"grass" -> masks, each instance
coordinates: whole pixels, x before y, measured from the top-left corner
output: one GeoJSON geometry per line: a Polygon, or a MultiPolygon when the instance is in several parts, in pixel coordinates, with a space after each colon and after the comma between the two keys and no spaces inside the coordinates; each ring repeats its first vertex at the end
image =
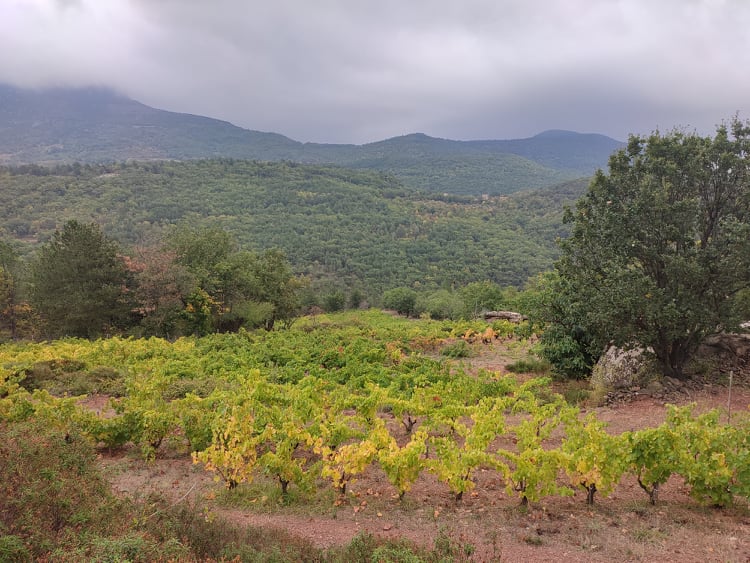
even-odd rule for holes
{"type": "Polygon", "coordinates": [[[632,531],[631,536],[633,540],[639,543],[657,543],[668,537],[667,531],[651,526],[644,526],[632,531]]]}
{"type": "Polygon", "coordinates": [[[22,538],[16,535],[0,535],[0,561],[27,562],[32,561],[31,553],[22,538]]]}
{"type": "Polygon", "coordinates": [[[549,372],[552,366],[545,360],[532,356],[528,356],[525,358],[519,359],[507,365],[506,369],[513,373],[522,373],[545,374],[549,372]]]}
{"type": "Polygon", "coordinates": [[[294,513],[315,514],[330,514],[338,495],[330,486],[303,488],[290,484],[287,494],[283,495],[278,482],[260,475],[251,483],[244,483],[231,490],[224,489],[216,495],[216,501],[220,506],[243,509],[258,513],[276,513],[283,511],[294,513]]]}
{"type": "Polygon", "coordinates": [[[465,340],[458,340],[443,347],[440,354],[446,357],[454,359],[471,357],[472,353],[472,350],[465,340]]]}
{"type": "Polygon", "coordinates": [[[559,382],[554,385],[554,390],[562,395],[568,404],[576,406],[583,406],[587,404],[591,397],[591,392],[588,381],[573,380],[569,380],[564,382],[559,382]]]}
{"type": "Polygon", "coordinates": [[[522,539],[526,544],[534,546],[540,546],[544,544],[544,541],[540,535],[536,534],[526,534],[522,536],[522,539]]]}

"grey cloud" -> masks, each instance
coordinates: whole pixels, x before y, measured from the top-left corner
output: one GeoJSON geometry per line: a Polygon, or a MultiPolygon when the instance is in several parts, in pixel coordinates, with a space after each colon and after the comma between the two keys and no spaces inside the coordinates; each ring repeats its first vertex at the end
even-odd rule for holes
{"type": "Polygon", "coordinates": [[[742,0],[503,0],[385,0],[251,1],[229,0],[40,0],[32,3],[13,3],[0,6],[0,50],[15,54],[0,60],[0,80],[29,85],[92,83],[110,85],[152,106],[219,117],[249,128],[277,131],[297,139],[327,142],[364,142],[415,131],[451,138],[503,138],[529,135],[552,127],[603,132],[623,139],[631,130],[640,132],[680,124],[710,131],[715,123],[739,110],[747,116],[750,109],[750,33],[750,5],[742,0]]]}

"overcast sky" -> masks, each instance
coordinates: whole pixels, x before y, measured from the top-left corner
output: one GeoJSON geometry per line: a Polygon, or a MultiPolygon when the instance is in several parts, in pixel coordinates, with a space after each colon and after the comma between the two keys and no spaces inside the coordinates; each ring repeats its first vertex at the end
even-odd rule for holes
{"type": "Polygon", "coordinates": [[[737,113],[750,119],[750,0],[0,0],[0,82],[32,87],[106,85],[153,107],[225,119],[241,127],[281,133],[300,141],[363,143],[414,132],[455,139],[504,139],[530,136],[548,128],[602,133],[618,138],[678,126],[711,134],[715,125],[737,113]]]}

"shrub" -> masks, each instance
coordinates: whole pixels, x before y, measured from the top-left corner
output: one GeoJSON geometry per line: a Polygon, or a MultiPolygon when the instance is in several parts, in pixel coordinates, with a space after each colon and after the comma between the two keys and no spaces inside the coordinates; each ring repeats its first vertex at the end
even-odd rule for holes
{"type": "Polygon", "coordinates": [[[430,318],[439,320],[448,319],[457,319],[463,316],[463,312],[465,307],[463,299],[456,293],[451,292],[447,290],[440,290],[418,299],[417,309],[429,314],[430,318]]]}
{"type": "Polygon", "coordinates": [[[325,294],[322,299],[322,303],[323,309],[327,312],[335,312],[343,310],[347,306],[346,296],[342,290],[338,289],[325,294]]]}
{"type": "Polygon", "coordinates": [[[2,541],[6,551],[19,543],[13,537],[21,538],[34,557],[42,556],[53,548],[62,530],[85,526],[93,532],[120,528],[118,501],[112,496],[108,484],[98,471],[93,450],[87,440],[73,430],[58,430],[38,420],[12,423],[0,423],[0,434],[4,437],[0,444],[0,478],[6,497],[0,505],[0,527],[10,534],[2,541]]]}
{"type": "Polygon", "coordinates": [[[463,358],[471,356],[471,349],[467,342],[463,340],[457,340],[457,341],[444,347],[441,351],[441,354],[449,358],[463,358]]]}
{"type": "Polygon", "coordinates": [[[546,373],[550,368],[549,362],[543,359],[532,357],[528,357],[516,361],[506,366],[507,370],[513,373],[546,373]]]}
{"type": "Polygon", "coordinates": [[[392,309],[405,316],[412,316],[416,313],[417,293],[412,289],[404,287],[387,290],[383,295],[383,306],[387,309],[392,309]]]}
{"type": "Polygon", "coordinates": [[[540,353],[553,367],[554,373],[558,376],[565,379],[582,379],[589,376],[593,366],[598,359],[598,355],[592,353],[588,341],[581,331],[568,332],[562,327],[558,325],[551,325],[545,329],[540,342],[540,353]]]}

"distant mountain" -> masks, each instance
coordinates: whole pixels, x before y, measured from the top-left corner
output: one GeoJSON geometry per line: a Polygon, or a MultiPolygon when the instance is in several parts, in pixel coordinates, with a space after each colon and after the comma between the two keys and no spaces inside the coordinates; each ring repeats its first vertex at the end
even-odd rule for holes
{"type": "Polygon", "coordinates": [[[103,88],[30,90],[0,85],[0,162],[13,164],[32,163],[108,162],[132,159],[189,159],[219,157],[273,160],[292,159],[298,154],[301,144],[281,135],[247,130],[216,119],[155,109],[103,88]]]}
{"type": "Polygon", "coordinates": [[[423,134],[412,134],[363,145],[300,143],[279,134],[247,130],[216,119],[155,109],[103,88],[30,90],[0,84],[0,164],[47,164],[79,162],[90,163],[132,160],[184,160],[217,157],[272,161],[291,161],[315,164],[331,164],[392,174],[409,187],[439,193],[472,194],[504,194],[530,188],[540,188],[578,177],[589,176],[598,168],[606,166],[608,156],[624,144],[606,136],[562,131],[549,131],[527,139],[507,140],[461,141],[434,138],[423,134]]]}
{"type": "Polygon", "coordinates": [[[568,170],[573,173],[579,174],[588,170],[587,175],[599,168],[605,168],[609,156],[616,150],[623,147],[624,143],[600,134],[584,134],[561,130],[548,130],[530,138],[510,140],[484,141],[469,141],[468,144],[479,149],[491,150],[510,153],[529,159],[547,167],[559,170],[568,170]]]}

